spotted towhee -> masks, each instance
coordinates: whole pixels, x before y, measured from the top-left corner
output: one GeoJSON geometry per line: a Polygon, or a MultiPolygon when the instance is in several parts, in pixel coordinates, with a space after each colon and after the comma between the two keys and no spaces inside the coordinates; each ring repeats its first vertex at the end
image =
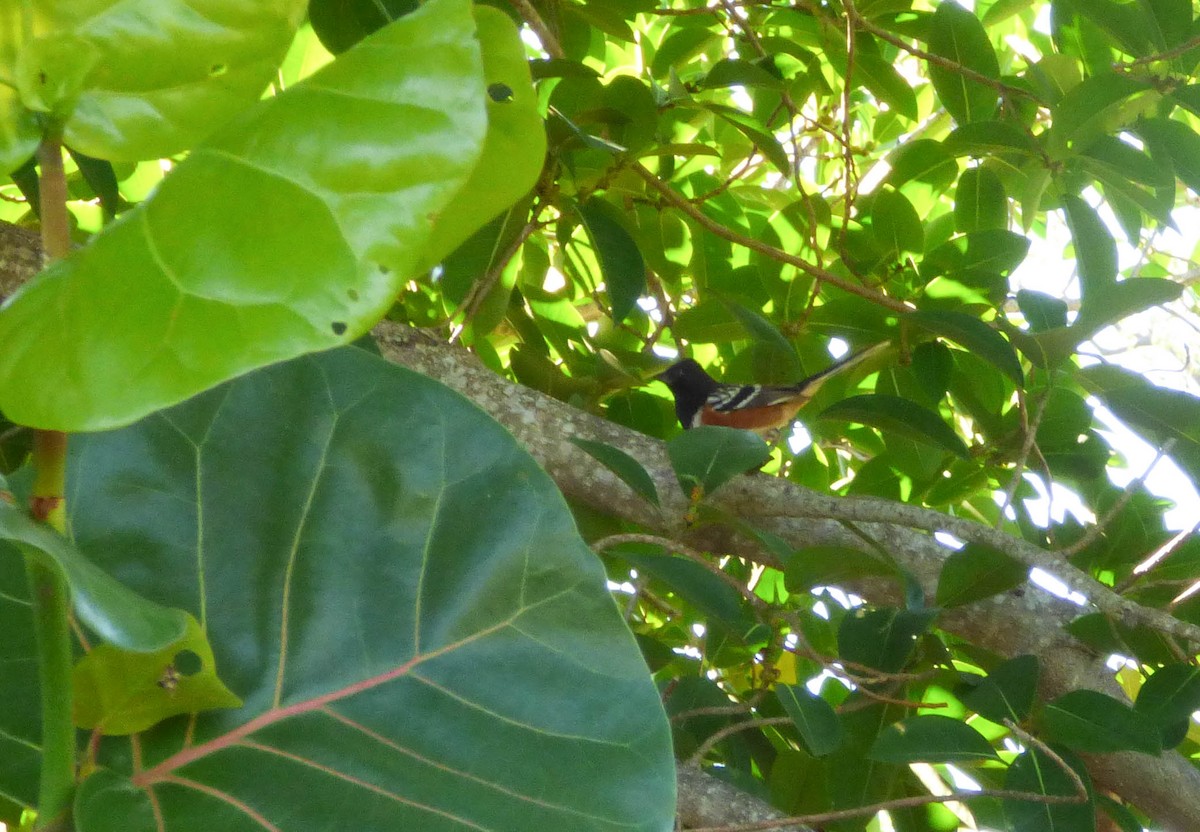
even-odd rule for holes
{"type": "Polygon", "coordinates": [[[669,387],[674,397],[676,413],[682,426],[687,429],[702,425],[717,425],[749,430],[764,434],[774,431],[789,424],[799,409],[807,403],[828,378],[857,365],[890,346],[884,342],[855,353],[821,372],[794,384],[776,386],[727,384],[716,381],[693,359],[683,359],[655,377],[669,387]]]}

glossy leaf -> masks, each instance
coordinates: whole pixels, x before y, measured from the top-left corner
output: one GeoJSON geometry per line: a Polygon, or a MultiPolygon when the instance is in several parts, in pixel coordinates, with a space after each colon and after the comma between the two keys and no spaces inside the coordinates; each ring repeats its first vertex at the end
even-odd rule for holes
{"type": "Polygon", "coordinates": [[[996,549],[974,544],[968,544],[949,556],[940,573],[935,598],[937,605],[945,607],[960,606],[1010,590],[1024,583],[1028,575],[1028,568],[996,549]]]}
{"type": "MultiPolygon", "coordinates": [[[[930,22],[929,49],[931,53],[989,78],[997,79],[999,75],[999,64],[992,44],[978,18],[952,0],[942,0],[930,22]]],[[[954,69],[930,63],[929,74],[938,95],[946,109],[960,124],[990,119],[994,115],[999,98],[996,89],[964,76],[954,69]]]]}
{"type": "Polygon", "coordinates": [[[34,521],[4,500],[0,500],[0,539],[8,542],[28,554],[53,564],[65,577],[71,593],[75,613],[85,625],[106,642],[132,650],[151,651],[168,645],[183,636],[186,618],[180,610],[165,608],[144,598],[112,578],[78,551],[75,546],[48,526],[34,521]]]}
{"type": "Polygon", "coordinates": [[[968,452],[965,443],[938,414],[910,400],[890,395],[876,394],[855,396],[838,402],[823,410],[817,418],[852,422],[876,428],[885,433],[893,433],[966,457],[968,452]]]}
{"type": "Polygon", "coordinates": [[[1200,669],[1188,664],[1171,664],[1155,670],[1139,691],[1134,706],[1135,711],[1144,715],[1165,732],[1181,723],[1190,724],[1191,716],[1200,706],[1200,669]]]}
{"type": "Polygon", "coordinates": [[[635,459],[620,449],[602,442],[573,438],[572,442],[615,474],[637,494],[655,506],[661,504],[654,481],[644,467],[635,459]]]}
{"type": "Polygon", "coordinates": [[[614,321],[618,323],[627,317],[646,288],[646,271],[645,264],[635,241],[626,229],[614,219],[612,210],[603,201],[593,200],[579,206],[579,212],[594,247],[611,304],[611,314],[614,321]]]}
{"type": "Polygon", "coordinates": [[[447,389],[358,349],[346,349],[262,370],[120,431],[80,438],[71,467],[72,525],[82,546],[108,568],[193,609],[208,633],[222,677],[245,707],[201,714],[194,724],[174,719],[154,729],[153,757],[134,755],[116,739],[103,745],[102,769],[129,778],[135,788],[84,789],[82,828],[152,805],[170,827],[200,814],[227,829],[320,828],[344,823],[346,806],[360,806],[380,827],[448,830],[465,826],[613,830],[666,828],[675,810],[669,737],[656,691],[605,586],[605,577],[550,480],[504,430],[447,389]],[[261,789],[264,778],[287,788],[261,789]],[[254,805],[250,814],[229,808],[254,805]]]}
{"type": "Polygon", "coordinates": [[[26,110],[52,114],[65,121],[64,141],[70,146],[92,157],[113,160],[155,159],[188,149],[238,112],[253,104],[272,81],[306,9],[303,0],[259,0],[232,4],[223,0],[171,0],[92,0],[86,3],[40,3],[37,14],[31,15],[33,39],[23,42],[12,64],[0,67],[0,76],[14,78],[26,110]]]}
{"type": "Polygon", "coordinates": [[[126,735],[141,732],[172,716],[197,713],[218,708],[239,708],[243,702],[225,687],[217,675],[212,649],[198,623],[189,615],[185,636],[163,649],[147,653],[132,653],[107,644],[96,645],[77,663],[73,677],[75,724],[81,728],[95,730],[104,735],[126,735]]]}
{"type": "Polygon", "coordinates": [[[792,720],[809,754],[818,757],[826,755],[837,749],[843,740],[842,727],[832,707],[823,699],[812,694],[806,687],[799,685],[776,685],[775,694],[787,714],[792,720]]]}
{"type": "Polygon", "coordinates": [[[1161,741],[1153,723],[1147,718],[1120,702],[1104,694],[1091,690],[1081,689],[1068,692],[1047,704],[1041,718],[1042,727],[1046,738],[1085,753],[1107,753],[1129,750],[1152,754],[1162,751],[1161,741]]]}
{"type": "Polygon", "coordinates": [[[121,425],[258,366],[355,339],[388,309],[399,286],[430,253],[431,217],[448,204],[470,176],[484,141],[486,91],[475,27],[465,0],[437,0],[376,34],[303,83],[262,105],[191,154],[162,184],[152,199],[124,215],[85,249],[51,267],[0,312],[0,408],[15,421],[44,428],[94,430],[121,425]],[[332,147],[356,147],[348,158],[327,152],[332,147]],[[272,205],[272,223],[260,222],[263,205],[272,205]],[[397,86],[396,73],[421,81],[397,86]]]}
{"type": "Polygon", "coordinates": [[[1028,718],[1035,701],[1040,674],[1040,665],[1037,656],[1026,654],[1005,661],[993,668],[977,686],[962,696],[963,704],[985,718],[1000,724],[1006,719],[1021,722],[1028,718]]]}
{"type": "Polygon", "coordinates": [[[906,764],[918,762],[937,763],[965,763],[995,760],[997,755],[986,739],[967,724],[951,717],[930,714],[912,717],[891,725],[881,732],[869,752],[869,758],[891,763],[906,764]]]}
{"type": "Polygon", "coordinates": [[[686,493],[699,486],[705,494],[710,494],[734,477],[757,469],[769,459],[770,451],[764,442],[752,432],[717,426],[701,426],[683,432],[668,442],[667,449],[672,466],[686,493]]]}
{"type": "Polygon", "coordinates": [[[904,316],[906,320],[922,328],[951,340],[989,362],[1002,371],[1019,386],[1024,386],[1024,374],[1015,350],[1009,342],[994,329],[976,318],[964,313],[945,311],[917,311],[904,316]]]}
{"type": "MultiPolygon", "coordinates": [[[[1048,804],[1030,800],[1005,800],[1004,815],[1012,829],[1031,832],[1085,832],[1096,828],[1095,809],[1089,775],[1083,764],[1069,754],[1060,754],[1086,785],[1088,799],[1079,803],[1048,804]]],[[[1043,795],[1071,796],[1078,793],[1069,774],[1055,761],[1039,749],[1029,749],[1020,754],[1008,769],[1004,782],[1005,789],[1043,795]]]]}

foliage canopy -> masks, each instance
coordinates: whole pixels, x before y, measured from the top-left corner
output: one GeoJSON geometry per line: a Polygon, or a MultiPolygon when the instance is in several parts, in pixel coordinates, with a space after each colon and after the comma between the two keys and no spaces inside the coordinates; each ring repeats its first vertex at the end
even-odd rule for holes
{"type": "Polygon", "coordinates": [[[1200,27],[1188,0],[997,0],[990,2],[691,0],[334,1],[29,0],[0,7],[0,220],[39,227],[53,261],[0,309],[0,486],[61,534],[0,503],[0,660],[25,671],[1,676],[0,821],[48,826],[71,810],[75,828],[309,829],[351,820],[361,828],[659,830],[752,820],[703,813],[693,792],[675,792],[674,766],[700,765],[758,807],[836,828],[897,830],[1175,828],[1200,814],[1200,727],[1198,540],[1167,525],[1168,502],[1131,481],[1099,405],[1200,483],[1200,403],[1189,393],[1155,386],[1130,355],[1100,347],[1147,309],[1194,322],[1192,204],[1200,188],[1200,27]],[[680,432],[666,389],[649,382],[671,356],[689,355],[732,383],[787,383],[826,368],[833,351],[890,347],[824,385],[802,413],[802,434],[769,448],[751,435],[717,428],[680,432]],[[364,336],[383,319],[423,332],[445,359],[443,381],[478,399],[528,448],[447,387],[388,363],[364,336]],[[1079,608],[1027,584],[1037,566],[1087,596],[1079,608]],[[637,432],[582,427],[556,442],[567,406],[637,432]],[[1078,509],[1043,513],[1034,497],[1071,492],[1078,509]],[[528,408],[514,419],[488,407],[489,390],[528,408]],[[46,599],[70,590],[74,630],[46,599]],[[469,376],[462,345],[493,375],[469,376]]]}

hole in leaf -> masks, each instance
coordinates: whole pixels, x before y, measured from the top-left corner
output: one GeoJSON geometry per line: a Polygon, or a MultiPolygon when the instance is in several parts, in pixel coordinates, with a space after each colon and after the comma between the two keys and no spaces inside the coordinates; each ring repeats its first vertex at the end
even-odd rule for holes
{"type": "Polygon", "coordinates": [[[378,269],[381,274],[386,274],[390,273],[390,268],[386,265],[382,263],[378,263],[377,266],[378,269]]]}
{"type": "Polygon", "coordinates": [[[199,655],[190,650],[182,650],[174,656],[173,663],[175,667],[181,675],[188,676],[193,675],[203,669],[203,662],[199,655]]]}
{"type": "Polygon", "coordinates": [[[347,330],[347,323],[336,321],[331,324],[332,331],[335,335],[340,336],[344,334],[347,330]]]}
{"type": "Polygon", "coordinates": [[[355,288],[351,288],[347,290],[347,295],[350,300],[355,301],[359,301],[359,294],[355,288]]]}
{"type": "Polygon", "coordinates": [[[505,84],[501,83],[493,83],[488,86],[487,91],[489,96],[494,102],[501,103],[509,103],[514,97],[514,92],[512,88],[505,84]]]}

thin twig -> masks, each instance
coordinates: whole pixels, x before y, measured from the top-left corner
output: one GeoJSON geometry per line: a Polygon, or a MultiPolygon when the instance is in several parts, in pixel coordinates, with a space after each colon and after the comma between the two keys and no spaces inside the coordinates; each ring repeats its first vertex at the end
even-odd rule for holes
{"type": "MultiPolygon", "coordinates": [[[[1025,470],[1026,464],[1035,444],[1037,432],[1046,410],[1053,388],[1048,386],[1040,400],[1032,420],[1029,419],[1025,396],[1022,394],[1019,399],[1021,404],[1020,411],[1025,435],[1019,454],[1015,462],[1013,472],[996,523],[997,529],[1002,526],[1006,518],[1006,513],[1011,506],[1025,470]]],[[[1047,486],[1048,493],[1050,489],[1048,481],[1047,486]]]]}
{"type": "Polygon", "coordinates": [[[528,0],[509,0],[510,3],[538,38],[546,52],[553,58],[560,59],[564,58],[565,54],[557,38],[549,28],[538,12],[528,0]]]}

